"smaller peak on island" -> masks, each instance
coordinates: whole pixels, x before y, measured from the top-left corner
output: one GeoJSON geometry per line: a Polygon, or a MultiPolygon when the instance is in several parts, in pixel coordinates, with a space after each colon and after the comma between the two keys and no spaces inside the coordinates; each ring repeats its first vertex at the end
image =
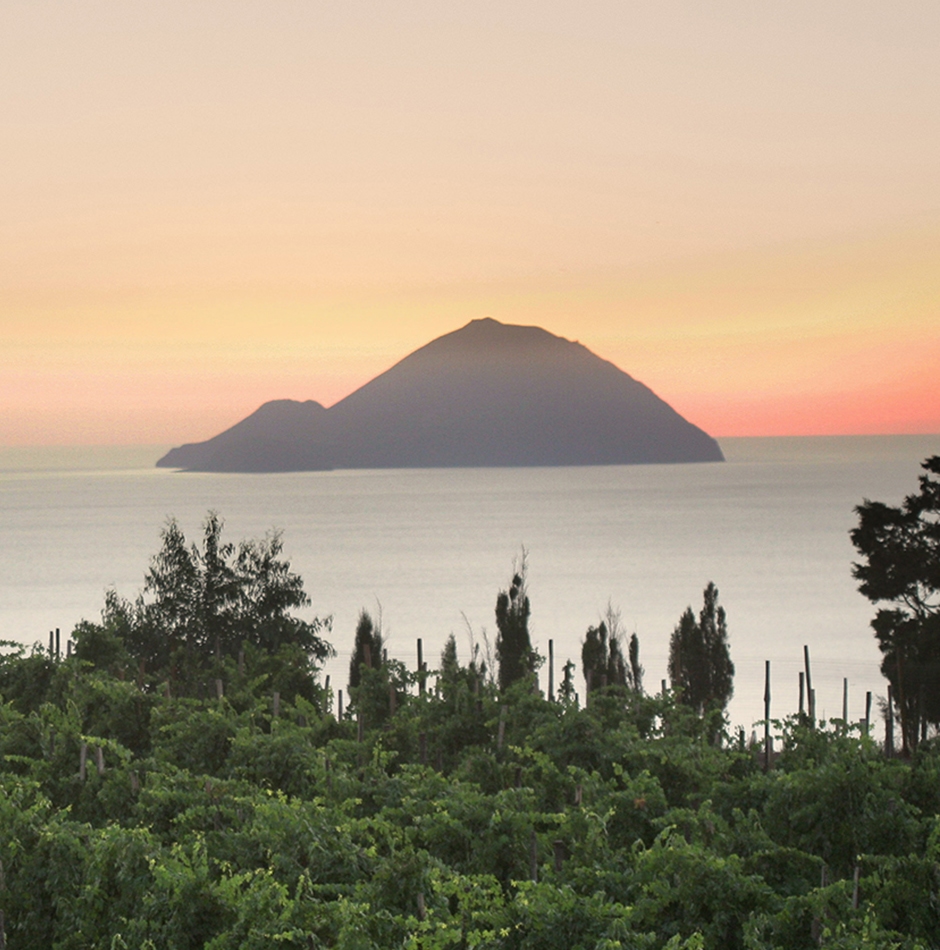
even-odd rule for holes
{"type": "Polygon", "coordinates": [[[384,468],[589,465],[723,461],[718,442],[683,418],[643,384],[581,345],[537,327],[505,324],[486,316],[429,342],[328,409],[313,401],[276,400],[268,402],[236,425],[205,442],[180,446],[161,458],[157,465],[201,471],[283,471],[340,468],[384,468]]]}

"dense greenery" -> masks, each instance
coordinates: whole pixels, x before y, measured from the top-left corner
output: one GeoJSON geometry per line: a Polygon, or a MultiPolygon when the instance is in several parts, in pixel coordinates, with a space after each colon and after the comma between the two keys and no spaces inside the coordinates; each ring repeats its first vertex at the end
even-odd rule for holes
{"type": "Polygon", "coordinates": [[[448,650],[431,690],[398,693],[394,715],[378,669],[368,670],[358,688],[363,709],[385,708],[358,743],[356,722],[340,720],[288,688],[274,700],[272,675],[258,652],[229,670],[222,699],[167,696],[77,657],[56,661],[44,653],[9,652],[0,663],[0,783],[0,853],[5,877],[0,899],[10,946],[29,948],[126,947],[182,948],[293,947],[694,948],[937,947],[940,919],[940,747],[923,742],[912,761],[886,760],[872,740],[840,726],[812,729],[807,722],[783,722],[783,755],[768,774],[755,753],[729,741],[715,746],[703,721],[669,696],[650,698],[619,686],[593,691],[589,708],[547,701],[522,682],[500,696],[448,650]],[[858,869],[858,906],[853,908],[853,875],[858,869]]]}
{"type": "Polygon", "coordinates": [[[874,603],[891,605],[879,609],[872,623],[883,656],[882,671],[892,686],[893,700],[900,715],[905,752],[926,736],[928,725],[940,727],[940,455],[924,460],[919,492],[906,497],[899,508],[868,500],[856,508],[860,524],[850,533],[854,544],[864,561],[854,565],[854,576],[861,581],[860,591],[874,603]]]}
{"type": "Polygon", "coordinates": [[[411,672],[376,648],[377,627],[359,618],[363,652],[352,706],[340,720],[316,672],[326,643],[288,612],[298,597],[274,599],[281,607],[248,606],[255,594],[295,576],[269,545],[279,583],[254,582],[260,568],[240,568],[238,549],[180,544],[169,526],[160,556],[173,551],[188,593],[173,602],[152,581],[136,605],[108,600],[102,623],[79,625],[77,654],[62,658],[9,645],[0,663],[0,920],[10,947],[180,950],[244,948],[503,948],[517,950],[737,950],[940,947],[940,743],[924,740],[909,759],[885,758],[877,743],[858,729],[796,717],[774,725],[783,750],[768,771],[761,755],[725,733],[720,708],[700,714],[673,693],[648,697],[633,683],[593,688],[586,709],[575,701],[568,664],[559,702],[548,702],[527,675],[500,689],[476,655],[463,665],[451,637],[436,670],[411,672]],[[144,655],[139,644],[152,611],[156,602],[173,622],[174,642],[144,655]],[[252,608],[281,634],[259,637],[238,619],[252,608]],[[224,597],[211,577],[224,576],[224,597]]]}
{"type": "Polygon", "coordinates": [[[188,544],[177,522],[171,519],[161,533],[162,547],[152,559],[143,590],[134,603],[121,599],[113,590],[107,595],[101,623],[80,622],[73,634],[78,658],[107,669],[121,678],[136,677],[141,687],[161,686],[174,695],[196,697],[214,689],[214,681],[226,677],[234,665],[244,667],[245,655],[250,652],[261,665],[291,679],[294,689],[305,688],[308,700],[316,700],[313,677],[319,662],[334,654],[331,645],[320,635],[329,629],[329,622],[300,620],[291,612],[310,605],[301,577],[290,570],[289,562],[282,558],[281,536],[274,532],[261,541],[244,541],[237,546],[222,540],[222,519],[212,512],[204,523],[202,546],[188,544]]]}

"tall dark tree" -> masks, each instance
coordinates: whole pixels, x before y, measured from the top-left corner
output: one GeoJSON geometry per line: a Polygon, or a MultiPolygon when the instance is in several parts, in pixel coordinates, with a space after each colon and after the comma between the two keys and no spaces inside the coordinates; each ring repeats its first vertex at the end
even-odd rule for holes
{"type": "Polygon", "coordinates": [[[605,616],[598,625],[588,628],[582,647],[582,669],[589,692],[605,685],[626,687],[639,692],[642,687],[642,668],[639,664],[639,643],[636,634],[631,637],[629,664],[623,653],[623,630],[619,612],[609,604],[605,616]]]}
{"type": "Polygon", "coordinates": [[[367,610],[361,609],[359,616],[355,636],[354,647],[349,670],[349,688],[351,692],[360,686],[362,676],[362,668],[375,669],[382,665],[382,656],[383,640],[380,623],[375,623],[367,610]]]}
{"type": "Polygon", "coordinates": [[[630,675],[632,689],[638,693],[643,693],[643,681],[644,669],[640,663],[639,658],[639,642],[637,633],[635,631],[631,636],[628,651],[630,675]]]}
{"type": "Polygon", "coordinates": [[[498,675],[499,689],[504,690],[514,683],[534,673],[536,658],[532,650],[528,626],[530,611],[530,603],[526,588],[526,558],[524,550],[518,568],[514,573],[508,590],[499,591],[495,612],[496,616],[497,634],[495,649],[499,668],[498,675]]]}
{"type": "Polygon", "coordinates": [[[849,534],[863,561],[853,564],[853,576],[860,581],[859,590],[875,604],[889,605],[878,610],[872,624],[883,658],[881,670],[891,684],[901,722],[904,749],[912,749],[926,733],[928,725],[940,726],[940,477],[940,456],[929,457],[921,464],[926,473],[919,478],[920,492],[907,496],[898,508],[866,499],[855,509],[860,522],[849,534]]]}
{"type": "Polygon", "coordinates": [[[561,702],[570,703],[574,701],[576,697],[574,682],[574,674],[576,669],[576,665],[572,660],[568,659],[563,668],[563,672],[562,681],[559,687],[559,698],[561,702]]]}
{"type": "Polygon", "coordinates": [[[603,686],[617,682],[617,669],[613,669],[613,678],[609,677],[609,638],[606,625],[602,620],[598,625],[589,627],[586,632],[581,651],[582,669],[588,693],[603,686]]]}
{"type": "Polygon", "coordinates": [[[703,639],[691,606],[688,606],[682,614],[670,638],[668,669],[672,689],[679,692],[681,699],[687,704],[699,707],[698,697],[705,694],[704,675],[705,660],[703,639]]]}
{"type": "Polygon", "coordinates": [[[669,671],[672,688],[679,691],[682,701],[701,715],[712,709],[724,710],[733,693],[734,666],[731,660],[724,607],[718,606],[718,588],[710,581],[704,591],[702,608],[697,622],[690,606],[682,615],[670,639],[669,671]]]}

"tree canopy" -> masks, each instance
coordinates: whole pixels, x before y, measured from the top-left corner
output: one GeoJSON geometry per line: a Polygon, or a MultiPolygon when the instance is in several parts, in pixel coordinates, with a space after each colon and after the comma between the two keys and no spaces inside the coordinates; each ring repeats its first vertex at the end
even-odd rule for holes
{"type": "Polygon", "coordinates": [[[867,499],[856,508],[858,524],[849,535],[862,560],[853,565],[853,575],[860,581],[859,590],[875,604],[888,604],[878,610],[872,624],[883,658],[881,670],[892,686],[893,699],[900,714],[905,748],[913,748],[926,733],[928,725],[940,726],[940,456],[932,456],[921,463],[925,473],[919,478],[920,492],[907,496],[899,507],[867,499]]]}
{"type": "Polygon", "coordinates": [[[83,622],[74,631],[77,657],[95,662],[122,665],[151,682],[166,681],[185,692],[196,690],[210,673],[248,647],[267,655],[288,654],[312,669],[333,654],[332,646],[320,635],[330,629],[330,619],[301,620],[293,612],[311,605],[302,580],[282,555],[281,533],[271,532],[261,540],[243,540],[237,545],[222,540],[223,520],[211,511],[203,524],[202,545],[188,544],[179,523],[171,518],[162,530],[160,551],[152,558],[142,590],[134,602],[119,597],[113,590],[107,594],[101,624],[83,622]]]}
{"type": "Polygon", "coordinates": [[[624,657],[623,648],[624,633],[619,612],[609,604],[604,618],[596,625],[588,628],[582,646],[582,668],[588,692],[607,686],[619,686],[641,692],[643,670],[639,663],[639,642],[636,633],[631,636],[628,649],[628,658],[624,657]]]}
{"type": "Polygon", "coordinates": [[[260,950],[268,947],[361,950],[476,947],[480,950],[810,950],[936,950],[940,923],[940,747],[924,742],[911,760],[887,759],[870,737],[841,723],[810,727],[799,716],[779,725],[781,757],[767,774],[756,751],[729,739],[714,743],[701,718],[668,692],[654,698],[626,690],[601,690],[586,708],[572,701],[551,703],[530,688],[499,690],[462,663],[451,639],[435,677],[441,687],[419,692],[412,677],[382,718],[336,717],[328,702],[316,707],[298,694],[273,704],[269,684],[248,661],[244,677],[229,669],[224,697],[196,698],[152,692],[78,658],[6,650],[0,657],[0,928],[10,947],[260,950]]]}
{"type": "MultiPolygon", "coordinates": [[[[455,637],[447,639],[438,670],[414,670],[383,654],[361,663],[353,713],[316,685],[318,647],[290,611],[306,598],[276,545],[235,547],[221,541],[221,521],[209,516],[202,547],[188,546],[172,521],[139,600],[131,605],[110,593],[103,623],[79,625],[75,655],[2,644],[0,655],[0,946],[22,947],[199,950],[466,948],[481,950],[810,950],[937,950],[940,931],[940,743],[927,741],[909,759],[887,758],[866,730],[841,722],[812,724],[797,715],[775,725],[782,752],[767,772],[759,753],[670,690],[651,697],[638,689],[603,688],[579,705],[568,661],[559,702],[551,702],[522,677],[501,689],[485,673],[472,637],[469,661],[462,664],[455,637]],[[159,674],[132,675],[147,635],[159,674]],[[224,690],[188,689],[208,672],[224,690]],[[192,661],[191,680],[169,676],[192,661]],[[271,558],[239,557],[239,550],[270,552],[271,558]]],[[[710,583],[698,621],[689,609],[681,620],[693,644],[727,644],[724,613],[710,583]]],[[[524,572],[517,572],[502,606],[527,620],[524,572]]],[[[356,642],[381,650],[373,620],[362,612],[356,642]]],[[[639,686],[638,657],[631,648],[632,681],[639,686]]],[[[522,650],[523,675],[533,659],[522,650]]]]}
{"type": "Polygon", "coordinates": [[[537,658],[532,648],[528,626],[531,608],[526,586],[527,576],[526,556],[524,550],[516,571],[515,569],[508,590],[499,591],[495,611],[497,634],[495,647],[498,664],[498,678],[500,689],[506,690],[513,684],[531,675],[536,667],[537,658]]]}
{"type": "Polygon", "coordinates": [[[382,662],[383,639],[380,624],[375,623],[368,611],[363,608],[360,612],[355,633],[353,651],[350,661],[348,686],[351,693],[360,686],[363,667],[370,669],[379,667],[382,662]]]}
{"type": "Polygon", "coordinates": [[[690,606],[682,615],[670,639],[669,672],[672,688],[679,691],[680,699],[700,716],[709,710],[724,710],[733,693],[734,666],[730,656],[725,610],[718,603],[718,588],[710,581],[703,592],[703,606],[697,622],[690,606]]]}

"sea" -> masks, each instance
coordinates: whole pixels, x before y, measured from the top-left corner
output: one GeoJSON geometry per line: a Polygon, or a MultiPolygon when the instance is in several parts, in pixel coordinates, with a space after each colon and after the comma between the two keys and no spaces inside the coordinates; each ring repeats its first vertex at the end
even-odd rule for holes
{"type": "MultiPolygon", "coordinates": [[[[253,475],[182,473],[154,467],[167,446],[0,448],[0,640],[47,644],[49,631],[60,628],[63,642],[79,620],[98,620],[107,589],[134,599],[169,518],[176,518],[190,540],[197,540],[209,510],[224,517],[226,538],[235,541],[281,530],[285,552],[313,601],[305,617],[331,618],[330,639],[338,655],[323,668],[334,690],[345,689],[356,621],[362,608],[381,620],[389,654],[414,669],[418,638],[432,669],[448,635],[454,633],[464,663],[476,645],[483,656],[495,643],[495,600],[524,556],[526,560],[533,644],[544,657],[553,643],[555,685],[568,658],[578,663],[577,688],[583,698],[579,651],[586,630],[612,608],[620,613],[625,634],[637,633],[647,692],[657,693],[667,673],[669,637],[685,607],[700,608],[704,586],[713,580],[726,613],[735,676],[729,723],[750,730],[764,714],[765,662],[771,666],[771,718],[782,718],[797,711],[805,645],[809,650],[818,717],[842,717],[844,680],[848,682],[849,719],[863,717],[867,691],[877,699],[887,692],[870,624],[875,608],[857,590],[849,532],[858,519],[854,509],[866,498],[896,504],[917,488],[921,460],[940,451],[940,435],[720,439],[726,463],[595,467],[336,471],[253,475]]],[[[547,663],[540,672],[542,690],[548,686],[547,663]]]]}

